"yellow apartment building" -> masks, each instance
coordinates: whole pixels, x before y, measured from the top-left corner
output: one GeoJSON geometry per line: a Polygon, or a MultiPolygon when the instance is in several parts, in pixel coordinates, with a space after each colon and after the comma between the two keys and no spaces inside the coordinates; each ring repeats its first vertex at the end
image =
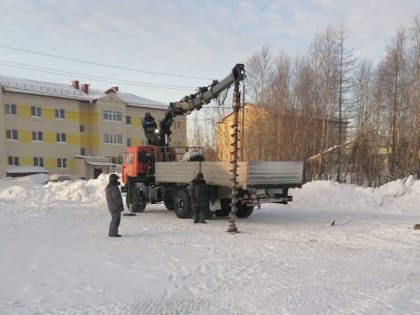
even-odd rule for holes
{"type": "MultiPolygon", "coordinates": [[[[146,112],[150,112],[155,118],[157,122],[164,117],[168,105],[131,94],[120,92],[118,87],[112,87],[104,91],[90,88],[88,84],[81,84],[76,79],[67,85],[0,76],[0,104],[3,109],[0,115],[0,129],[2,133],[0,140],[0,177],[46,171],[50,174],[63,174],[86,178],[94,178],[102,172],[107,173],[117,170],[122,160],[126,147],[147,144],[141,122],[146,112]]],[[[172,129],[171,146],[186,146],[186,119],[182,115],[175,119],[172,129]]]]}
{"type": "MultiPolygon", "coordinates": [[[[233,113],[230,113],[217,123],[217,143],[216,147],[217,155],[217,160],[222,161],[230,161],[231,157],[232,145],[231,147],[233,130],[232,126],[234,121],[233,113]]],[[[250,125],[257,119],[256,115],[261,115],[262,111],[257,110],[257,108],[250,104],[245,104],[240,107],[238,114],[239,128],[239,137],[240,140],[238,144],[239,148],[239,159],[244,160],[241,153],[244,149],[244,145],[242,144],[244,141],[244,133],[250,130],[250,125]]]]}

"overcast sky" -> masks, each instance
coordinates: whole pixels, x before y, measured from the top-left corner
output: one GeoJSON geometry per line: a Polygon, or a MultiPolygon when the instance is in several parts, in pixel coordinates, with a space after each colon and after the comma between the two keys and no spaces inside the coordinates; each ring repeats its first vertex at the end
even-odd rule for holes
{"type": "Polygon", "coordinates": [[[264,45],[269,46],[274,56],[281,51],[285,51],[292,57],[305,54],[316,33],[324,31],[328,25],[337,25],[343,20],[349,32],[349,46],[363,58],[375,61],[382,57],[388,43],[399,27],[409,28],[414,17],[420,13],[420,2],[416,0],[254,0],[231,1],[227,0],[201,1],[197,0],[165,0],[153,1],[137,0],[103,1],[77,0],[62,1],[50,0],[0,0],[1,13],[0,24],[0,75],[63,83],[69,83],[74,79],[91,84],[93,88],[106,88],[117,85],[124,91],[165,103],[178,100],[185,95],[193,93],[196,87],[210,84],[211,79],[222,79],[236,63],[244,63],[264,45]],[[113,68],[100,66],[93,63],[117,66],[113,68]],[[89,63],[82,63],[75,60],[84,60],[89,63]],[[49,55],[68,58],[55,58],[49,55]]]}

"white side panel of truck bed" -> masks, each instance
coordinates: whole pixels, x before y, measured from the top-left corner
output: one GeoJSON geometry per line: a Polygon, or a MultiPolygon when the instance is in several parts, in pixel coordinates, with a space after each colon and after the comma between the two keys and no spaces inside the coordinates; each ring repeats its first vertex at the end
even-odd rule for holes
{"type": "Polygon", "coordinates": [[[156,162],[155,167],[155,179],[156,183],[187,183],[191,181],[196,175],[199,170],[199,166],[200,162],[156,162]]]}
{"type": "MultiPolygon", "coordinates": [[[[238,183],[241,188],[245,189],[249,186],[268,185],[266,186],[285,185],[294,185],[302,183],[303,169],[303,162],[279,161],[248,161],[238,163],[238,183]]],[[[198,172],[202,172],[208,184],[229,187],[231,186],[232,166],[230,162],[215,162],[206,161],[202,162],[156,162],[156,183],[188,183],[195,177],[198,172]]]]}
{"type": "Polygon", "coordinates": [[[303,162],[287,161],[248,161],[248,176],[247,183],[249,186],[268,185],[276,185],[280,184],[285,185],[289,185],[302,184],[303,178],[303,162]]]}
{"type": "MultiPolygon", "coordinates": [[[[213,185],[231,187],[231,174],[230,170],[232,167],[229,162],[216,162],[206,161],[204,162],[156,162],[156,170],[155,174],[157,183],[188,183],[195,177],[198,172],[202,172],[207,183],[213,185]]],[[[238,180],[241,186],[246,183],[246,165],[240,167],[238,180]]]]}
{"type": "MultiPolygon", "coordinates": [[[[232,174],[231,170],[233,165],[229,162],[205,162],[207,161],[201,163],[201,170],[205,178],[209,184],[217,185],[220,186],[231,187],[232,183],[231,182],[232,174]]],[[[247,162],[238,162],[238,176],[237,180],[239,186],[245,189],[246,187],[247,177],[246,168],[247,162]]]]}

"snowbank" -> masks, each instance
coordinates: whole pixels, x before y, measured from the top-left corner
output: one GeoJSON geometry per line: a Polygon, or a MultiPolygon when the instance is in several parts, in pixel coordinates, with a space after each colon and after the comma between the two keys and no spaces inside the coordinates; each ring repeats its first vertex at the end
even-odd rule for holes
{"type": "Polygon", "coordinates": [[[349,208],[349,204],[353,208],[392,212],[419,211],[420,215],[420,180],[416,180],[411,176],[404,180],[397,180],[386,184],[377,188],[367,188],[349,184],[342,184],[332,181],[315,181],[307,183],[300,189],[294,189],[290,192],[294,196],[293,206],[306,207],[304,208],[317,209],[322,208],[339,211],[349,208]]]}
{"type": "MultiPolygon", "coordinates": [[[[46,182],[47,177],[38,174],[19,178],[9,178],[0,180],[0,201],[8,203],[25,204],[30,203],[31,207],[39,206],[44,207],[50,205],[55,205],[62,202],[95,203],[104,204],[104,189],[108,181],[109,175],[105,175],[101,174],[97,179],[87,180],[75,180],[59,182],[46,182]]],[[[22,208],[28,208],[24,206],[22,208]]]]}
{"type": "MultiPolygon", "coordinates": [[[[411,176],[406,179],[394,181],[377,188],[366,188],[349,184],[342,184],[332,181],[315,181],[307,183],[301,188],[291,190],[294,200],[289,206],[310,209],[317,209],[322,208],[337,211],[343,211],[351,205],[355,208],[364,209],[368,208],[378,211],[399,212],[418,211],[420,202],[420,182],[411,176]]],[[[32,206],[43,206],[59,202],[76,202],[104,204],[104,189],[108,181],[109,174],[102,174],[95,180],[76,180],[60,182],[50,182],[44,184],[46,180],[45,175],[39,174],[20,178],[8,178],[0,180],[0,201],[7,202],[21,202],[30,200],[32,206]]]]}

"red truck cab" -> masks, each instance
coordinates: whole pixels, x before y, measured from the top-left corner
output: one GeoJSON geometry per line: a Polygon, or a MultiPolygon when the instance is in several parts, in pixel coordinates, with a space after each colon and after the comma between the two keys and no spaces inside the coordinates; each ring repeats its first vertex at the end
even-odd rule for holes
{"type": "Polygon", "coordinates": [[[126,185],[129,177],[139,177],[154,176],[154,163],[162,161],[176,161],[176,153],[174,149],[165,147],[159,147],[151,145],[146,145],[142,146],[138,146],[128,147],[126,150],[124,160],[122,166],[122,182],[126,185]]]}

